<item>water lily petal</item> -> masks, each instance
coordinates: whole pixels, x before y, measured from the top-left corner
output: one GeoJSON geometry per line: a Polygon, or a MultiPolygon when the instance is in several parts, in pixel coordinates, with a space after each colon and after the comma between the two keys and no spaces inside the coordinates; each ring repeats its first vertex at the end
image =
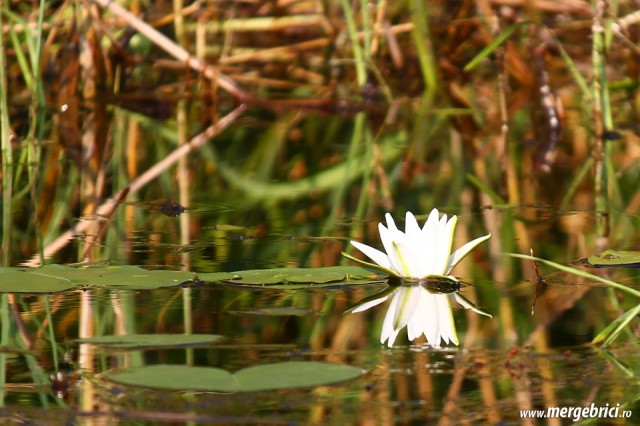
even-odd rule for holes
{"type": "Polygon", "coordinates": [[[414,314],[407,325],[408,339],[413,340],[424,334],[426,335],[426,330],[423,324],[429,325],[432,321],[431,321],[434,311],[430,310],[427,298],[429,293],[422,288],[419,294],[419,298],[418,305],[414,314]]]}
{"type": "Polygon", "coordinates": [[[410,319],[407,325],[407,329],[408,339],[411,341],[421,336],[422,334],[422,325],[421,318],[422,312],[419,311],[419,306],[418,309],[415,313],[410,319]]]}
{"type": "Polygon", "coordinates": [[[394,333],[397,335],[397,331],[394,328],[394,318],[398,301],[398,293],[395,293],[393,298],[387,311],[383,323],[380,342],[384,344],[394,333]]]}
{"type": "Polygon", "coordinates": [[[448,273],[448,269],[455,229],[457,222],[457,216],[452,216],[449,221],[446,221],[446,215],[443,216],[438,225],[438,232],[437,249],[435,255],[435,259],[433,264],[433,268],[430,274],[439,275],[445,275],[448,273]]]}
{"type": "Polygon", "coordinates": [[[396,271],[399,276],[403,276],[401,270],[398,266],[398,261],[395,256],[393,245],[394,239],[393,232],[391,231],[380,222],[378,225],[380,239],[383,245],[388,258],[390,264],[390,268],[396,271]]]}
{"type": "Polygon", "coordinates": [[[422,230],[424,235],[427,231],[431,231],[437,228],[436,227],[436,226],[439,220],[439,212],[435,207],[430,213],[427,220],[423,226],[422,230]]]}
{"type": "MultiPolygon", "coordinates": [[[[388,342],[387,343],[388,347],[392,347],[393,346],[398,335],[400,331],[400,329],[393,331],[388,338],[388,342]]],[[[383,341],[382,343],[384,343],[383,341]]]]}
{"type": "Polygon", "coordinates": [[[405,233],[403,241],[405,241],[408,249],[404,251],[409,254],[405,255],[410,259],[409,263],[413,278],[421,278],[427,275],[428,270],[431,268],[432,260],[428,251],[431,244],[424,237],[421,229],[413,213],[407,211],[405,222],[405,233]]]}
{"type": "Polygon", "coordinates": [[[439,329],[442,338],[447,344],[450,341],[456,345],[459,344],[452,310],[449,297],[444,294],[433,295],[437,298],[438,309],[439,329]]]}
{"type": "Polygon", "coordinates": [[[492,315],[478,308],[477,306],[467,299],[461,294],[457,292],[456,293],[452,293],[453,296],[456,301],[466,309],[469,309],[479,314],[487,316],[491,318],[492,318],[492,315]]]}
{"type": "Polygon", "coordinates": [[[377,264],[383,267],[388,269],[392,269],[391,264],[387,255],[381,251],[372,247],[356,241],[350,241],[351,245],[360,251],[372,260],[377,264]]]}
{"type": "Polygon", "coordinates": [[[361,312],[367,310],[384,302],[391,296],[391,293],[380,296],[379,293],[373,296],[378,296],[380,297],[374,297],[370,300],[366,299],[362,301],[355,307],[346,312],[356,313],[361,312]]]}
{"type": "Polygon", "coordinates": [[[437,300],[434,294],[424,291],[421,297],[420,310],[420,319],[422,326],[422,330],[426,337],[428,342],[432,346],[440,346],[440,339],[437,300]]]}
{"type": "Polygon", "coordinates": [[[398,330],[406,326],[410,319],[416,312],[420,298],[421,286],[417,285],[413,285],[411,286],[403,286],[399,287],[394,297],[397,302],[395,310],[393,325],[394,330],[398,330]]]}
{"type": "Polygon", "coordinates": [[[465,244],[459,248],[450,256],[448,269],[445,274],[445,275],[449,274],[454,267],[469,253],[478,245],[483,242],[491,238],[491,233],[486,235],[475,239],[465,244]]]}
{"type": "Polygon", "coordinates": [[[421,261],[421,277],[428,275],[433,271],[433,267],[437,251],[437,227],[439,220],[439,214],[438,210],[434,208],[430,213],[427,220],[423,226],[421,236],[422,243],[420,251],[421,261]]]}
{"type": "Polygon", "coordinates": [[[387,222],[387,226],[390,231],[395,235],[397,233],[401,233],[397,227],[393,218],[390,213],[385,213],[385,218],[387,222]]]}
{"type": "Polygon", "coordinates": [[[411,249],[414,253],[420,253],[422,246],[423,241],[421,229],[414,215],[408,210],[405,217],[405,234],[406,240],[409,245],[411,249]]]}
{"type": "Polygon", "coordinates": [[[341,252],[342,256],[343,256],[352,261],[366,267],[381,271],[394,276],[400,276],[395,270],[388,268],[356,258],[345,252],[341,252]]]}

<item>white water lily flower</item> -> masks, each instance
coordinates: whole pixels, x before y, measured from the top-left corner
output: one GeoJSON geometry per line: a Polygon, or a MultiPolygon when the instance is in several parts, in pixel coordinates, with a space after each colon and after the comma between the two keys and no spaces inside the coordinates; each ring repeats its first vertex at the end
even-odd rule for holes
{"type": "Polygon", "coordinates": [[[445,214],[440,219],[438,209],[433,209],[423,227],[419,226],[415,217],[410,211],[406,213],[405,233],[399,230],[390,214],[386,213],[387,227],[380,223],[379,227],[380,237],[386,253],[364,244],[351,240],[352,245],[373,260],[376,264],[362,261],[344,253],[346,257],[357,262],[383,271],[412,283],[413,284],[391,287],[358,305],[351,312],[360,312],[382,303],[392,296],[392,300],[384,320],[381,336],[381,343],[386,343],[391,347],[401,329],[406,326],[409,339],[413,340],[424,334],[431,345],[439,346],[441,342],[459,344],[449,298],[453,298],[464,307],[484,315],[491,316],[477,308],[469,301],[456,291],[446,293],[429,291],[427,283],[430,279],[443,279],[457,282],[456,278],[450,275],[452,269],[472,250],[479,244],[489,239],[491,234],[483,236],[463,245],[452,253],[452,244],[457,218],[454,214],[448,221],[445,214]]]}

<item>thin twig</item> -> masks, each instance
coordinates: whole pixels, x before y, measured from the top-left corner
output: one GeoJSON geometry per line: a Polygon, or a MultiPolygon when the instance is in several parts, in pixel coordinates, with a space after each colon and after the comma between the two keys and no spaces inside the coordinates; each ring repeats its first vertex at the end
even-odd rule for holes
{"type": "MultiPolygon", "coordinates": [[[[68,230],[45,248],[44,253],[45,259],[49,258],[68,244],[75,236],[84,232],[95,222],[96,218],[109,216],[123,199],[127,191],[131,194],[136,192],[153,180],[184,156],[200,147],[234,122],[246,111],[247,106],[243,104],[238,107],[189,141],[188,143],[180,146],[166,157],[157,163],[120,191],[112,198],[107,200],[97,208],[94,215],[80,219],[74,227],[68,230]]],[[[36,267],[41,265],[40,256],[36,255],[21,264],[21,266],[36,267]]]]}
{"type": "Polygon", "coordinates": [[[128,24],[155,44],[177,59],[183,62],[196,71],[202,73],[208,78],[215,81],[220,87],[232,94],[241,100],[245,100],[249,98],[246,92],[239,87],[231,78],[223,74],[216,68],[212,66],[192,55],[186,50],[147,23],[143,21],[118,4],[111,0],[93,0],[98,4],[123,20],[128,24]]]}

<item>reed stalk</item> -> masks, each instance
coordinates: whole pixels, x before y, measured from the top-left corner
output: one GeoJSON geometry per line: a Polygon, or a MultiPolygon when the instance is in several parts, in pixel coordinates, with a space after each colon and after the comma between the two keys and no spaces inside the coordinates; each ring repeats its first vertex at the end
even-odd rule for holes
{"type": "MultiPolygon", "coordinates": [[[[1,318],[0,327],[0,348],[6,348],[8,345],[11,322],[9,312],[9,303],[7,294],[2,294],[0,297],[0,320],[1,318]]],[[[8,355],[6,351],[0,349],[0,407],[4,407],[5,403],[5,395],[6,375],[7,359],[8,355]]]]}
{"type": "Polygon", "coordinates": [[[351,42],[355,67],[357,84],[361,89],[365,84],[367,79],[366,72],[366,66],[365,55],[362,46],[360,45],[355,17],[353,10],[349,1],[347,0],[341,0],[341,3],[348,32],[351,42]]]}
{"type": "MultiPolygon", "coordinates": [[[[0,133],[2,157],[2,240],[1,255],[2,265],[9,266],[11,258],[12,220],[13,182],[13,156],[11,142],[12,141],[7,100],[8,96],[7,77],[6,72],[7,68],[5,47],[4,32],[0,30],[0,133]]],[[[4,20],[3,16],[4,8],[6,3],[2,3],[2,10],[0,10],[0,28],[4,28],[4,20]]]]}
{"type": "Polygon", "coordinates": [[[593,75],[592,94],[592,102],[594,125],[594,144],[593,148],[594,164],[594,184],[596,215],[597,215],[596,228],[599,248],[603,249],[607,244],[609,236],[609,196],[606,165],[606,156],[611,153],[606,133],[611,127],[611,122],[606,71],[605,67],[606,63],[605,28],[606,23],[605,16],[608,6],[608,1],[594,0],[594,15],[592,29],[593,42],[592,47],[592,71],[593,75]]]}
{"type": "Polygon", "coordinates": [[[59,367],[58,351],[57,342],[55,335],[54,324],[51,309],[49,295],[44,295],[44,303],[47,321],[49,339],[51,346],[51,350],[54,368],[56,372],[59,367]]]}

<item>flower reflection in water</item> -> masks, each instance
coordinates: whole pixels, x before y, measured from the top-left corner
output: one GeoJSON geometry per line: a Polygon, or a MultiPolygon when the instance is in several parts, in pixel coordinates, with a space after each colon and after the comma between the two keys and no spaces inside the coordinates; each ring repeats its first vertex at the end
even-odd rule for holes
{"type": "Polygon", "coordinates": [[[489,234],[467,243],[452,253],[452,243],[457,219],[454,215],[448,220],[445,214],[440,219],[438,209],[433,209],[424,226],[420,228],[412,212],[406,212],[405,233],[399,230],[390,214],[386,214],[387,228],[380,222],[379,227],[380,237],[386,253],[356,241],[351,241],[352,245],[373,260],[375,264],[366,262],[344,253],[344,256],[358,263],[390,273],[390,287],[379,293],[362,301],[349,311],[353,313],[361,312],[392,298],[384,321],[381,336],[381,343],[387,342],[389,348],[393,345],[400,331],[406,326],[409,340],[413,340],[424,334],[431,346],[440,346],[440,342],[459,344],[452,312],[451,299],[455,299],[459,304],[480,314],[491,316],[476,307],[458,292],[462,284],[450,274],[452,269],[472,250],[479,244],[491,238],[489,234]]]}

